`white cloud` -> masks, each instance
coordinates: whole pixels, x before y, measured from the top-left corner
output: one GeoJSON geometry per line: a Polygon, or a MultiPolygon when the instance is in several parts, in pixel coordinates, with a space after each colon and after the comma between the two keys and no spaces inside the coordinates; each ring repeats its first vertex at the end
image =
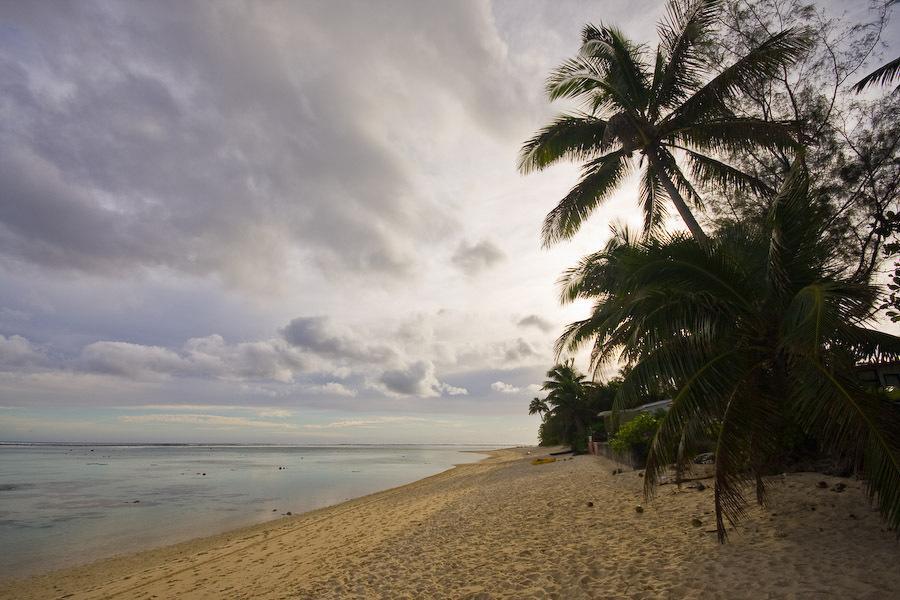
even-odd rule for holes
{"type": "Polygon", "coordinates": [[[307,389],[312,393],[336,396],[350,397],[354,397],[357,395],[357,391],[339,382],[328,382],[324,384],[315,386],[311,386],[307,389]]]}
{"type": "Polygon", "coordinates": [[[504,393],[516,393],[520,391],[520,388],[501,381],[497,381],[491,384],[491,389],[504,393]]]}
{"type": "Polygon", "coordinates": [[[463,387],[457,387],[450,385],[446,383],[440,383],[439,390],[451,396],[464,395],[468,395],[468,390],[463,387]]]}
{"type": "Polygon", "coordinates": [[[524,387],[518,387],[502,381],[497,381],[491,384],[491,389],[506,394],[512,394],[524,391],[532,393],[536,393],[541,391],[541,386],[537,384],[530,384],[524,387]]]}
{"type": "Polygon", "coordinates": [[[303,426],[308,429],[339,429],[365,427],[371,427],[385,425],[411,424],[431,422],[440,423],[446,423],[443,421],[411,416],[383,416],[369,418],[342,420],[324,424],[308,424],[303,426]]]}
{"type": "Polygon", "coordinates": [[[244,427],[265,429],[286,430],[298,429],[296,425],[289,423],[252,419],[241,417],[236,417],[206,414],[177,413],[179,414],[153,414],[120,416],[117,420],[123,423],[156,423],[172,425],[190,425],[213,428],[240,428],[244,427]]]}
{"type": "Polygon", "coordinates": [[[146,411],[150,410],[157,411],[182,411],[193,412],[204,411],[249,412],[261,417],[269,417],[286,418],[293,415],[295,411],[277,407],[266,407],[231,405],[201,404],[140,404],[142,405],[117,407],[121,410],[125,410],[146,411]]]}

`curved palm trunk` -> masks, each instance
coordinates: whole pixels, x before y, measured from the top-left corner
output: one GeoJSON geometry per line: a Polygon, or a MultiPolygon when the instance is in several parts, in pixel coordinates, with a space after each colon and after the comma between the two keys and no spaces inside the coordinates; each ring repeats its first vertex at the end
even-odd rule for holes
{"type": "Polygon", "coordinates": [[[656,172],[656,174],[684,222],[691,233],[694,239],[704,245],[708,243],[708,238],[694,217],[687,204],[664,169],[655,153],[650,151],[645,154],[656,172]]]}

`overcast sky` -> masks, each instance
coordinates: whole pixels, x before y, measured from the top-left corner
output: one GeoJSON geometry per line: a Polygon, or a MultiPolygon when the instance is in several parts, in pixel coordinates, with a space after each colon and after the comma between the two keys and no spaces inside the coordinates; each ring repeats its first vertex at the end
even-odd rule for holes
{"type": "Polygon", "coordinates": [[[478,1],[334,2],[8,2],[0,9],[0,440],[532,443],[538,419],[527,416],[527,405],[553,359],[552,344],[564,324],[585,314],[586,306],[559,307],[555,282],[561,271],[603,243],[611,219],[637,222],[634,183],[626,184],[573,241],[542,251],[539,236],[542,218],[575,181],[578,168],[568,165],[525,177],[515,171],[519,145],[563,107],[546,103],[542,84],[549,70],[577,50],[580,28],[588,21],[616,24],[635,39],[652,41],[663,4],[653,0],[577,2],[478,1]]]}

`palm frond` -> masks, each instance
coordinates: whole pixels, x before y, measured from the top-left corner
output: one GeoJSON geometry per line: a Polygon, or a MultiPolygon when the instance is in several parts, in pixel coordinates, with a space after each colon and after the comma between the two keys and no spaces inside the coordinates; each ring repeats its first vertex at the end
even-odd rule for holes
{"type": "Polygon", "coordinates": [[[668,214],[663,198],[665,193],[656,171],[652,165],[648,164],[642,175],[639,190],[640,202],[644,218],[643,236],[652,237],[658,234],[663,230],[668,214]]]}
{"type": "MultiPolygon", "coordinates": [[[[877,84],[882,85],[889,83],[900,77],[900,57],[897,58],[877,69],[873,72],[866,76],[857,83],[851,89],[857,93],[862,92],[866,87],[877,84]]],[[[899,85],[894,91],[895,93],[900,87],[899,85]]]]}
{"type": "Polygon", "coordinates": [[[663,120],[668,123],[674,123],[678,126],[698,121],[706,117],[725,115],[729,113],[726,105],[741,89],[750,89],[778,75],[779,69],[799,59],[809,48],[809,36],[803,29],[789,28],[772,36],[754,48],[720,73],[693,94],[663,120]]]}
{"type": "Polygon", "coordinates": [[[795,122],[773,122],[760,119],[731,117],[706,120],[692,123],[681,128],[674,128],[670,125],[661,129],[662,135],[704,152],[738,152],[747,151],[762,147],[785,150],[794,148],[797,144],[793,135],[795,122]]]}
{"type": "Polygon", "coordinates": [[[629,103],[626,95],[614,86],[610,80],[608,69],[608,65],[598,59],[581,55],[568,59],[550,73],[546,85],[546,91],[551,101],[565,98],[580,100],[589,106],[594,114],[600,112],[610,106],[628,107],[629,103]]]}
{"type": "Polygon", "coordinates": [[[769,218],[771,230],[771,239],[768,262],[769,276],[769,285],[781,290],[786,290],[792,282],[792,266],[796,264],[809,264],[818,234],[809,216],[809,176],[802,159],[797,159],[773,202],[769,218]]]}
{"type": "Polygon", "coordinates": [[[660,477],[669,465],[676,461],[677,447],[687,426],[699,418],[701,426],[712,428],[718,423],[735,388],[740,385],[744,378],[738,368],[739,349],[724,349],[705,357],[682,380],[678,390],[651,443],[645,470],[644,494],[650,499],[654,496],[660,477]]]}
{"type": "Polygon", "coordinates": [[[661,40],[660,49],[666,60],[664,68],[656,70],[657,76],[654,80],[650,111],[654,118],[659,115],[661,108],[672,108],[685,99],[689,93],[699,87],[706,62],[703,56],[696,50],[704,42],[714,24],[721,6],[721,0],[698,0],[688,3],[673,0],[668,3],[666,15],[658,28],[658,33],[661,40]]]}
{"type": "Polygon", "coordinates": [[[562,159],[577,160],[588,160],[609,149],[603,142],[607,121],[583,113],[559,115],[550,125],[543,128],[522,146],[518,168],[521,173],[525,174],[542,169],[562,159]]]}
{"type": "Polygon", "coordinates": [[[582,30],[582,45],[580,52],[583,56],[604,61],[608,66],[608,75],[617,89],[621,89],[630,107],[639,112],[646,107],[649,97],[647,67],[642,60],[642,48],[629,40],[616,28],[607,26],[597,27],[589,24],[582,30]]]}
{"type": "Polygon", "coordinates": [[[749,191],[761,196],[769,196],[774,194],[774,190],[758,178],[720,161],[695,151],[684,149],[690,168],[692,178],[697,181],[722,187],[740,192],[745,192],[749,191]]]}
{"type": "Polygon", "coordinates": [[[792,388],[795,412],[802,424],[828,447],[850,456],[863,473],[869,498],[878,502],[880,512],[892,528],[900,527],[900,439],[900,420],[897,407],[862,389],[859,383],[851,378],[838,374],[815,360],[799,359],[792,364],[791,373],[795,382],[792,388]]]}
{"type": "Polygon", "coordinates": [[[581,179],[550,213],[545,218],[542,233],[545,248],[557,241],[569,238],[577,232],[583,222],[594,208],[608,197],[629,171],[628,153],[621,149],[607,154],[587,163],[583,171],[581,179]]]}
{"type": "Polygon", "coordinates": [[[893,361],[900,360],[900,337],[889,333],[870,329],[851,323],[842,323],[840,333],[846,348],[852,352],[855,361],[893,361]]]}

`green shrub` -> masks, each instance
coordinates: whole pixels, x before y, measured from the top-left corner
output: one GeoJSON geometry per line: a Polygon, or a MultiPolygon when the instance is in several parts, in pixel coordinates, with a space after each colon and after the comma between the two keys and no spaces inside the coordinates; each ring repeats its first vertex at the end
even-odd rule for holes
{"type": "Polygon", "coordinates": [[[661,421],[661,415],[653,415],[646,412],[642,412],[621,426],[615,435],[610,438],[609,445],[612,449],[618,452],[625,452],[646,451],[661,421]]]}

